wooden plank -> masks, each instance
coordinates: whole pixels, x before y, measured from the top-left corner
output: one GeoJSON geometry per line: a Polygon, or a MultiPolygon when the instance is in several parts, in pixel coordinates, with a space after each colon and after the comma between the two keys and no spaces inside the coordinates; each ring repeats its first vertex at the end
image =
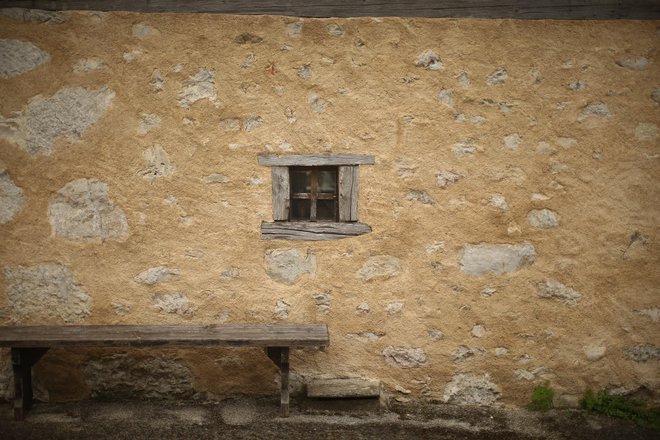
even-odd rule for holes
{"type": "Polygon", "coordinates": [[[330,379],[311,379],[307,385],[307,396],[314,398],[376,398],[380,396],[381,386],[380,381],[371,379],[361,378],[332,378],[330,379]]]}
{"type": "Polygon", "coordinates": [[[606,0],[396,0],[313,0],[305,1],[271,0],[136,0],[4,0],[1,6],[44,9],[49,10],[87,10],[153,12],[204,12],[211,13],[285,15],[307,17],[349,17],[372,16],[435,17],[510,18],[531,19],[630,19],[655,20],[660,18],[660,2],[653,0],[628,0],[624,1],[606,0]]]}
{"type": "Polygon", "coordinates": [[[224,324],[218,325],[134,325],[46,326],[0,327],[0,346],[17,347],[123,346],[138,347],[163,346],[199,346],[204,345],[227,346],[253,346],[257,347],[280,346],[300,347],[307,346],[326,346],[330,344],[327,324],[224,324]]]}
{"type": "Polygon", "coordinates": [[[340,166],[338,179],[339,183],[339,222],[354,222],[358,220],[358,216],[359,182],[359,170],[358,166],[340,166]]]}
{"type": "Polygon", "coordinates": [[[307,154],[303,155],[291,155],[281,156],[265,155],[257,157],[259,165],[268,166],[328,166],[351,165],[371,165],[375,163],[375,156],[367,155],[339,154],[307,154]]]}
{"type": "Polygon", "coordinates": [[[289,219],[290,199],[290,185],[289,168],[284,166],[274,166],[271,168],[272,184],[272,213],[274,221],[285,221],[289,219]]]}
{"type": "Polygon", "coordinates": [[[278,239],[301,240],[311,241],[334,240],[357,236],[371,232],[371,227],[365,224],[353,222],[349,223],[335,222],[279,222],[267,223],[265,222],[261,224],[261,239],[278,239]]]}

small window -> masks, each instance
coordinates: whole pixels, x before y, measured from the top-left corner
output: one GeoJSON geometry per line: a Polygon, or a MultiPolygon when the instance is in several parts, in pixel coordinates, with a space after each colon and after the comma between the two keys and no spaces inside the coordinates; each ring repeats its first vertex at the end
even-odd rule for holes
{"type": "Polygon", "coordinates": [[[358,171],[359,165],[374,164],[374,156],[346,155],[294,155],[290,156],[259,156],[259,164],[271,167],[273,212],[273,222],[263,222],[261,228],[261,238],[266,239],[281,238],[303,240],[324,240],[344,238],[363,234],[372,231],[369,226],[358,222],[359,175],[358,171]]]}
{"type": "Polygon", "coordinates": [[[330,221],[334,222],[338,221],[338,167],[289,167],[290,187],[291,185],[289,221],[330,221]]]}

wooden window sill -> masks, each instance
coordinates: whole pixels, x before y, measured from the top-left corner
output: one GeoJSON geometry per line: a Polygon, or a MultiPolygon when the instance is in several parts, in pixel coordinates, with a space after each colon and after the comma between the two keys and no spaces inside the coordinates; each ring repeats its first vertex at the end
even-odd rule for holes
{"type": "Polygon", "coordinates": [[[261,225],[261,239],[277,239],[300,240],[314,241],[327,240],[334,240],[357,236],[371,232],[372,230],[370,226],[362,223],[354,222],[297,222],[280,221],[276,222],[263,222],[261,225]]]}

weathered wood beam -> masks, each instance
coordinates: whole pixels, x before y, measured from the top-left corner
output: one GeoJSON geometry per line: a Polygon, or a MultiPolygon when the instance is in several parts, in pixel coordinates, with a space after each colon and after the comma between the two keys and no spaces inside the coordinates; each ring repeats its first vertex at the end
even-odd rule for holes
{"type": "Polygon", "coordinates": [[[353,165],[371,165],[375,163],[375,156],[367,155],[341,154],[307,154],[303,155],[290,155],[278,156],[268,155],[258,156],[258,164],[264,166],[330,166],[353,165]]]}
{"type": "Polygon", "coordinates": [[[261,226],[261,239],[278,239],[301,240],[312,241],[333,240],[351,237],[365,234],[371,232],[371,227],[363,223],[351,222],[278,222],[267,223],[263,222],[261,226]]]}
{"type": "Polygon", "coordinates": [[[0,7],[16,7],[52,10],[83,10],[193,13],[198,12],[236,14],[257,14],[314,17],[400,16],[405,17],[463,17],[486,18],[549,19],[630,19],[653,20],[660,18],[660,3],[656,0],[508,0],[346,0],[316,0],[302,1],[280,0],[120,0],[5,0],[0,2],[0,7]]]}

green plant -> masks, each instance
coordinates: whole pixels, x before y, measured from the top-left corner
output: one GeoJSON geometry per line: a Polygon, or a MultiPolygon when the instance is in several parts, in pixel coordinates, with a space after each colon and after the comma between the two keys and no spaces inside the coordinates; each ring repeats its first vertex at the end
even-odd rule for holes
{"type": "Polygon", "coordinates": [[[532,400],[527,406],[528,409],[535,411],[547,411],[553,407],[553,403],[554,391],[548,385],[550,384],[547,382],[543,385],[536,386],[533,390],[532,395],[532,400]]]}
{"type": "Polygon", "coordinates": [[[650,407],[643,401],[610,394],[604,389],[595,394],[592,390],[588,389],[585,393],[583,398],[580,402],[582,407],[588,411],[631,420],[640,425],[649,427],[655,430],[660,430],[660,407],[650,407]]]}

